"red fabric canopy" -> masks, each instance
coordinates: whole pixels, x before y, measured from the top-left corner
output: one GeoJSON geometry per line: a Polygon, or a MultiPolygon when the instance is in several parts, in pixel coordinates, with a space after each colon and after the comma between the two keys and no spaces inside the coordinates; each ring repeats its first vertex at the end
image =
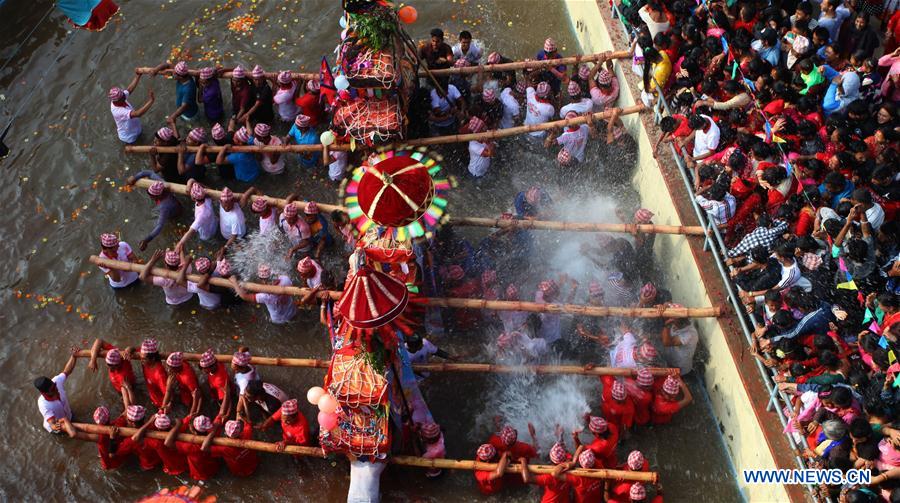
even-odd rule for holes
{"type": "Polygon", "coordinates": [[[396,155],[382,160],[367,168],[360,181],[357,195],[360,208],[367,217],[383,227],[401,227],[419,219],[431,205],[435,192],[434,182],[426,167],[415,159],[409,156],[396,155]]]}
{"type": "Polygon", "coordinates": [[[405,284],[384,273],[376,271],[370,267],[363,265],[344,288],[342,297],[338,305],[339,311],[348,324],[356,328],[366,329],[379,327],[388,324],[401,314],[409,302],[409,293],[405,284]]]}

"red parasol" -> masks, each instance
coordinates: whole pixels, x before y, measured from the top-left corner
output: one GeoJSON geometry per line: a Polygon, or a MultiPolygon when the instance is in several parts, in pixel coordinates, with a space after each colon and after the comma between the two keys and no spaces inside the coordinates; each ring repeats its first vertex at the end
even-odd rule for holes
{"type": "Polygon", "coordinates": [[[428,168],[417,159],[408,155],[394,155],[380,160],[367,167],[359,182],[357,195],[360,208],[367,217],[383,227],[401,227],[417,220],[428,210],[434,198],[435,192],[434,182],[428,168]]]}
{"type": "Polygon", "coordinates": [[[400,315],[408,304],[409,298],[409,293],[405,284],[384,273],[376,271],[368,266],[362,264],[344,288],[342,297],[338,305],[339,311],[349,325],[356,328],[365,329],[375,328],[388,324],[400,315]]]}

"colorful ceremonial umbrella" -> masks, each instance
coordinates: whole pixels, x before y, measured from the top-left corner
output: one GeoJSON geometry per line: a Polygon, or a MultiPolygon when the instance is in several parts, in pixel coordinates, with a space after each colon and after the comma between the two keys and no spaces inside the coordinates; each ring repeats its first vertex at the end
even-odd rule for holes
{"type": "Polygon", "coordinates": [[[441,224],[447,204],[447,194],[452,186],[449,179],[440,178],[441,166],[436,160],[428,156],[424,150],[402,149],[378,153],[355,170],[345,189],[345,201],[350,218],[362,234],[375,227],[389,231],[395,240],[404,241],[414,238],[431,235],[441,224]]]}
{"type": "Polygon", "coordinates": [[[409,302],[409,292],[405,284],[384,273],[377,271],[366,265],[361,265],[345,287],[338,308],[344,319],[350,326],[361,329],[369,329],[383,326],[391,322],[401,314],[409,302]]]}

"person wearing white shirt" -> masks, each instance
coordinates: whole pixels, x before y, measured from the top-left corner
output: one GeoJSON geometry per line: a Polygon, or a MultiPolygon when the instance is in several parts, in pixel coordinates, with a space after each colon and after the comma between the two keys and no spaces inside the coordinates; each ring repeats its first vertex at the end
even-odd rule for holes
{"type": "Polygon", "coordinates": [[[593,110],[593,102],[574,80],[571,80],[568,85],[567,94],[568,92],[571,102],[561,108],[559,114],[559,118],[565,118],[569,112],[575,112],[578,116],[593,110]]]}
{"type": "MultiPolygon", "coordinates": [[[[283,324],[292,320],[297,312],[293,297],[287,294],[253,293],[247,292],[233,275],[230,279],[238,295],[245,301],[265,305],[270,315],[271,322],[277,324],[283,324]]],[[[278,286],[291,286],[291,282],[287,275],[278,275],[273,278],[271,269],[268,265],[262,264],[258,267],[257,275],[263,284],[268,284],[278,286]]]]}
{"type": "Polygon", "coordinates": [[[194,234],[198,234],[201,240],[208,241],[214,238],[218,229],[218,220],[211,199],[207,196],[204,187],[193,179],[189,179],[187,183],[186,188],[191,198],[195,202],[194,213],[194,219],[190,227],[181,238],[175,248],[180,250],[194,234]]]}
{"type": "Polygon", "coordinates": [[[235,203],[232,191],[226,186],[222,191],[220,197],[219,220],[219,229],[223,238],[227,240],[225,247],[229,246],[237,239],[243,237],[246,233],[246,229],[245,218],[242,210],[239,205],[235,203]]]}
{"type": "Polygon", "coordinates": [[[689,127],[694,131],[693,136],[694,145],[691,160],[695,162],[706,158],[715,153],[719,143],[720,137],[720,129],[712,118],[706,115],[700,114],[693,114],[689,120],[689,127]]]}
{"type": "Polygon", "coordinates": [[[209,283],[210,278],[220,276],[212,269],[212,263],[207,257],[202,257],[194,260],[194,267],[197,274],[202,275],[202,280],[198,283],[191,281],[186,281],[187,291],[197,295],[199,300],[200,306],[208,310],[214,310],[218,308],[222,305],[222,294],[211,291],[209,283]]]}
{"type": "Polygon", "coordinates": [[[500,128],[505,129],[512,128],[517,124],[521,111],[520,105],[511,88],[507,87],[501,91],[500,97],[500,101],[502,105],[502,114],[499,124],[500,128]]]}
{"type": "MultiPolygon", "coordinates": [[[[524,122],[525,125],[535,125],[542,124],[549,121],[553,117],[555,110],[549,100],[550,88],[549,84],[545,82],[541,82],[535,87],[529,86],[526,90],[526,116],[524,122]]],[[[533,138],[542,139],[546,135],[546,131],[533,131],[528,134],[533,138]]]]}
{"type": "Polygon", "coordinates": [[[646,25],[650,33],[651,39],[655,37],[659,33],[669,31],[670,25],[664,11],[656,2],[649,2],[638,10],[638,14],[640,18],[646,25]]]}
{"type": "Polygon", "coordinates": [[[679,368],[683,377],[692,371],[693,359],[699,339],[697,331],[689,319],[683,318],[681,319],[670,319],[666,320],[661,336],[663,345],[662,353],[668,366],[674,368],[679,368]]]}
{"type": "MultiPolygon", "coordinates": [[[[137,257],[128,243],[119,240],[115,234],[107,233],[101,235],[101,257],[126,262],[137,262],[137,257]]],[[[131,271],[121,271],[100,266],[101,271],[106,275],[111,287],[115,289],[127,287],[138,280],[138,273],[131,271]]]]}
{"type": "MultiPolygon", "coordinates": [[[[272,208],[263,197],[257,197],[251,204],[251,211],[259,217],[259,234],[264,235],[279,227],[279,215],[275,208],[272,208]]],[[[251,187],[242,194],[239,203],[239,207],[245,207],[247,203],[253,195],[262,196],[262,193],[255,187],[251,187]]]]}
{"type": "Polygon", "coordinates": [[[435,88],[430,90],[430,103],[431,111],[429,115],[429,123],[432,136],[440,136],[455,133],[457,122],[454,108],[457,110],[464,110],[464,101],[460,92],[457,87],[451,84],[445,86],[447,99],[440,95],[435,88]]]}
{"type": "Polygon", "coordinates": [[[346,173],[349,159],[348,158],[348,152],[342,151],[329,151],[329,154],[332,161],[329,165],[328,173],[330,180],[337,182],[343,179],[346,173]]]}
{"type": "MultiPolygon", "coordinates": [[[[545,143],[550,144],[555,143],[568,151],[571,156],[579,162],[584,162],[584,154],[588,137],[594,133],[590,121],[586,124],[575,125],[566,127],[558,137],[556,137],[555,142],[549,137],[545,143]]],[[[571,111],[564,117],[567,119],[574,119],[578,117],[577,113],[571,111]]]]}
{"type": "Polygon", "coordinates": [[[459,43],[455,44],[452,49],[454,60],[458,60],[464,58],[468,61],[469,65],[475,66],[479,64],[483,53],[479,45],[473,42],[472,36],[469,31],[463,30],[459,35],[459,43]]]}
{"type": "Polygon", "coordinates": [[[866,219],[873,230],[876,231],[881,227],[885,219],[885,213],[882,207],[878,204],[873,202],[872,194],[868,189],[858,188],[851,193],[850,200],[855,205],[861,205],[865,211],[866,219]]]}
{"type": "Polygon", "coordinates": [[[188,291],[185,278],[189,268],[190,264],[182,252],[171,250],[157,250],[150,258],[140,274],[141,281],[162,288],[165,294],[166,304],[174,306],[181,305],[191,300],[194,294],[188,291]],[[165,256],[165,265],[167,270],[179,273],[179,279],[173,279],[168,277],[154,275],[152,271],[156,263],[165,256]]]}
{"type": "Polygon", "coordinates": [[[44,376],[39,377],[34,380],[34,386],[41,393],[37,401],[38,407],[42,417],[42,425],[46,431],[53,433],[67,433],[70,437],[74,437],[76,432],[71,423],[72,411],[66,393],[64,385],[75,366],[76,360],[74,352],[70,357],[61,373],[50,379],[44,376]]]}
{"type": "Polygon", "coordinates": [[[136,87],[141,78],[141,74],[136,74],[126,89],[114,87],[109,90],[108,97],[110,101],[110,110],[115,122],[119,139],[126,144],[135,143],[142,132],[140,119],[150,108],[156,99],[152,89],[148,90],[148,100],[140,108],[135,109],[127,100],[136,87]]]}

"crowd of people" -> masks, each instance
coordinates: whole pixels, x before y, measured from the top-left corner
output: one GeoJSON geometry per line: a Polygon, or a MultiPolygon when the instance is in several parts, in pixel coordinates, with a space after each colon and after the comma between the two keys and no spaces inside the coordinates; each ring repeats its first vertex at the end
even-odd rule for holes
{"type": "MultiPolygon", "coordinates": [[[[195,76],[184,62],[154,68],[152,77],[171,67],[176,87],[176,107],[153,137],[154,147],[177,147],[177,153],[149,151],[150,167],[127,180],[131,186],[141,179],[152,180],[146,191],[158,215],[155,227],[138,242],[138,251],[146,251],[152,241],[188,211],[165,182],[184,183],[194,209],[191,225],[174,245],[154,250],[140,273],[100,265],[112,288],[122,289],[142,282],[162,288],[167,305],[188,305],[196,296],[201,307],[212,311],[244,301],[266,305],[272,323],[288,323],[297,316],[299,304],[315,304],[317,291],[339,287],[322,261],[327,256],[346,258],[358,238],[347,214],[336,210],[326,217],[315,202],[302,202],[292,193],[283,209],[268,203],[251,183],[263,176],[305,177],[321,163],[320,153],[294,154],[231,152],[231,145],[318,144],[332,112],[321,100],[318,81],[296,81],[288,71],[270,75],[261,69],[203,67],[195,76]],[[227,256],[251,234],[282,233],[291,244],[286,256],[295,264],[299,281],[265,263],[259,263],[253,277],[240,277],[227,256]],[[285,294],[247,292],[247,282],[310,288],[301,299],[285,294]],[[219,247],[213,256],[190,256],[194,238],[219,247]],[[218,78],[231,71],[231,110],[226,109],[218,78]],[[258,217],[258,228],[243,213],[247,207],[258,217]],[[205,151],[210,145],[225,147],[215,157],[205,151]],[[179,120],[192,126],[184,136],[178,129],[179,120]],[[276,128],[289,129],[283,138],[273,133],[276,128]],[[213,197],[212,184],[226,184],[213,197]],[[162,259],[162,271],[153,268],[162,259]]],[[[661,486],[587,478],[567,473],[572,467],[649,471],[649,462],[636,450],[621,464],[616,452],[620,437],[630,430],[666,423],[693,400],[690,390],[678,376],[690,374],[699,337],[689,319],[649,319],[638,322],[579,317],[568,327],[557,313],[466,310],[440,311],[442,327],[451,334],[478,328],[501,333],[494,343],[498,356],[533,362],[552,357],[575,358],[598,354],[592,361],[635,370],[632,378],[601,378],[598,410],[583,419],[593,439],[583,444],[581,430],[571,432],[572,452],[567,451],[563,431],[544,454],[556,468],[555,473],[535,476],[525,468],[519,475],[503,474],[508,462],[527,464],[541,452],[536,443],[519,442],[512,426],[501,427],[474,455],[480,461],[500,463],[495,471],[476,471],[477,486],[486,495],[528,482],[543,487],[545,501],[567,501],[572,490],[577,501],[661,502],[661,486]],[[675,368],[669,376],[654,376],[647,367],[675,368]]],[[[270,383],[262,382],[245,347],[234,354],[230,370],[207,350],[196,372],[178,351],[162,358],[154,339],[141,344],[140,357],[148,401],[138,405],[132,361],[138,353],[97,340],[89,366],[96,371],[99,351],[105,351],[111,384],[122,397],[122,412],[117,416],[101,406],[94,415],[96,423],[141,428],[132,438],[99,437],[98,446],[104,468],[116,468],[136,454],[145,470],[161,464],[168,474],[187,472],[200,481],[215,474],[222,459],[234,475],[249,475],[259,463],[253,451],[212,445],[211,440],[222,432],[230,438],[252,438],[254,429],[281,423],[284,445],[310,445],[316,443],[297,401],[270,383]],[[178,431],[206,436],[203,446],[177,441],[178,431]],[[165,440],[145,436],[147,431],[169,432],[165,440]],[[266,417],[262,423],[253,420],[255,403],[266,417]]],[[[552,169],[563,174],[586,168],[585,153],[590,138],[603,135],[607,144],[617,143],[625,132],[616,105],[620,86],[609,54],[595,63],[454,76],[424,85],[410,105],[409,137],[471,133],[585,117],[584,123],[548,131],[533,131],[514,143],[470,140],[467,172],[474,178],[485,176],[492,158],[505,149],[523,147],[546,154],[552,169]],[[591,112],[612,110],[609,120],[593,120],[591,112]]],[[[522,277],[535,246],[531,231],[513,227],[496,230],[474,245],[446,225],[432,238],[414,242],[425,294],[518,301],[530,280],[522,277]]],[[[587,303],[594,306],[676,307],[669,292],[654,283],[649,268],[637,266],[652,261],[654,234],[637,233],[626,238],[605,235],[580,251],[604,272],[605,278],[587,278],[587,303]]],[[[420,47],[420,58],[435,69],[512,61],[499,53],[488,52],[465,31],[451,48],[438,28],[420,47]]],[[[141,139],[141,119],[155,102],[152,89],[145,105],[135,109],[128,100],[142,77],[139,73],[125,89],[111,88],[109,97],[120,140],[131,145],[141,139]]],[[[62,377],[36,381],[48,430],[73,433],[62,377]]],[[[531,185],[516,195],[503,219],[537,219],[553,216],[554,202],[546,188],[531,185]]],[[[532,291],[538,303],[573,302],[580,282],[565,274],[540,281],[532,291]]],[[[131,246],[114,233],[100,235],[101,258],[143,264],[131,246]]],[[[425,457],[445,457],[444,438],[438,424],[416,424],[425,457]]],[[[365,153],[330,152],[329,178],[339,182],[355,164],[371,162],[365,153]]],[[[424,363],[432,356],[454,358],[418,334],[405,342],[413,363],[424,363]]],[[[652,224],[653,212],[640,207],[633,215],[618,212],[624,223],[652,224]]],[[[534,60],[562,58],[554,40],[547,38],[534,60]]],[[[357,479],[381,474],[354,468],[357,479]]],[[[330,305],[321,301],[322,314],[330,305]]]]}
{"type": "Polygon", "coordinates": [[[810,466],[838,469],[865,468],[875,470],[869,486],[825,486],[816,489],[832,498],[851,501],[894,501],[900,493],[900,432],[891,426],[900,416],[897,373],[900,257],[898,253],[898,99],[900,95],[900,11],[895,3],[840,0],[769,2],[660,2],[653,0],[620,4],[623,21],[635,31],[635,70],[642,77],[642,97],[648,104],[664,96],[674,113],[662,119],[660,144],[670,142],[691,169],[696,200],[724,236],[732,278],[748,311],[763,321],[753,335],[753,353],[775,373],[779,388],[790,395],[788,434],[794,435],[810,466]]]}

